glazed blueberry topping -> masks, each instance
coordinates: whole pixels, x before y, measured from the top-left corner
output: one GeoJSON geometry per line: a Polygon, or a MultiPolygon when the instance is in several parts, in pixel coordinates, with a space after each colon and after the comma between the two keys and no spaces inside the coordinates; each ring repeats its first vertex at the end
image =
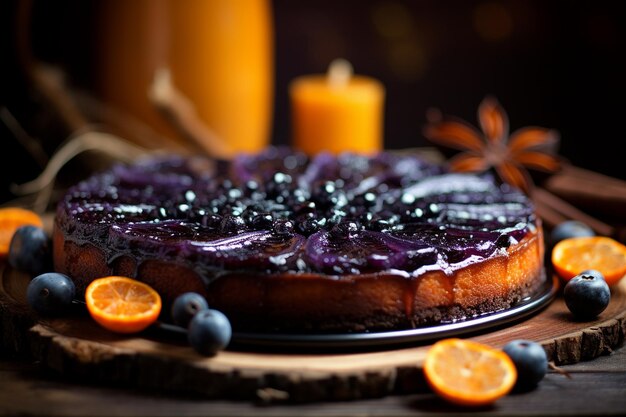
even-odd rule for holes
{"type": "Polygon", "coordinates": [[[286,148],[270,148],[256,155],[241,155],[229,161],[201,158],[165,157],[145,160],[133,165],[121,165],[86,180],[71,189],[58,206],[57,223],[66,235],[77,242],[99,240],[108,252],[109,260],[127,253],[138,259],[164,258],[199,268],[210,280],[224,269],[252,269],[267,272],[322,272],[340,274],[397,269],[415,277],[425,270],[439,269],[448,272],[491,255],[522,239],[536,224],[532,204],[524,195],[490,176],[446,173],[442,167],[415,156],[385,153],[370,157],[347,153],[336,156],[322,152],[313,158],[286,148]]]}
{"type": "Polygon", "coordinates": [[[273,231],[276,235],[281,236],[289,236],[293,234],[294,230],[294,226],[293,222],[287,219],[279,219],[274,222],[273,227],[273,231]]]}
{"type": "Polygon", "coordinates": [[[244,219],[240,216],[232,214],[227,214],[222,220],[220,225],[220,229],[222,233],[227,234],[232,234],[237,233],[244,230],[246,226],[244,219]]]}
{"type": "Polygon", "coordinates": [[[255,230],[260,230],[264,229],[268,230],[272,228],[273,224],[273,216],[269,213],[258,213],[251,217],[250,222],[250,227],[255,230]]]}
{"type": "Polygon", "coordinates": [[[309,218],[305,218],[299,222],[297,228],[298,232],[302,234],[307,237],[314,233],[318,231],[320,227],[318,220],[312,217],[307,217],[309,218]]]}
{"type": "Polygon", "coordinates": [[[351,221],[346,221],[335,225],[331,230],[331,234],[334,236],[346,238],[353,238],[357,237],[357,233],[360,229],[359,225],[355,222],[351,221]]]}
{"type": "Polygon", "coordinates": [[[210,214],[203,211],[199,220],[200,224],[205,227],[212,229],[220,229],[222,224],[223,218],[216,214],[210,214]]]}

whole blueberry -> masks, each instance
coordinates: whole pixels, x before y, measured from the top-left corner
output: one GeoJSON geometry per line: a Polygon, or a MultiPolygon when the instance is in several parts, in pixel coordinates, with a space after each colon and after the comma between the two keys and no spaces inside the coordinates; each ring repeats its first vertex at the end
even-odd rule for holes
{"type": "Polygon", "coordinates": [[[337,237],[341,237],[350,238],[356,236],[360,229],[359,225],[355,222],[351,221],[346,221],[338,224],[334,226],[331,230],[331,234],[337,237]]]}
{"type": "Polygon", "coordinates": [[[275,221],[274,220],[273,229],[274,234],[281,236],[291,236],[294,232],[294,225],[292,221],[287,219],[279,219],[275,221]]]}
{"type": "Polygon", "coordinates": [[[250,225],[253,229],[258,230],[267,229],[271,229],[273,224],[273,216],[269,213],[259,213],[250,218],[250,225]]]}
{"type": "Polygon", "coordinates": [[[381,218],[377,216],[372,219],[368,224],[368,228],[375,231],[383,231],[387,230],[391,227],[391,223],[386,219],[381,218]]]}
{"type": "Polygon", "coordinates": [[[8,256],[8,261],[11,266],[17,269],[28,273],[33,276],[38,275],[51,269],[51,258],[49,238],[43,229],[39,227],[31,225],[27,225],[18,228],[11,239],[8,256]]]}
{"type": "Polygon", "coordinates": [[[579,221],[571,220],[562,222],[554,227],[550,234],[550,244],[553,246],[560,241],[568,238],[577,237],[581,237],[594,236],[595,233],[591,227],[584,223],[579,221]]]}
{"type": "Polygon", "coordinates": [[[584,273],[576,276],[566,283],[564,290],[564,299],[568,308],[574,315],[577,319],[592,319],[598,316],[608,306],[610,299],[610,289],[606,281],[594,273],[584,273]]]}
{"type": "Polygon", "coordinates": [[[225,233],[232,234],[237,233],[241,231],[246,228],[245,222],[243,218],[239,216],[229,214],[224,217],[221,222],[221,231],[225,233]]]}
{"type": "Polygon", "coordinates": [[[510,342],[504,346],[503,350],[511,359],[515,365],[518,374],[518,378],[516,384],[516,389],[527,389],[535,387],[544,377],[548,368],[548,364],[547,355],[541,345],[533,341],[520,339],[510,342]]]}
{"type": "Polygon", "coordinates": [[[172,305],[171,312],[172,320],[175,324],[187,328],[192,318],[199,312],[209,308],[207,301],[201,294],[193,292],[186,292],[177,297],[172,305]]]}
{"type": "Polygon", "coordinates": [[[72,280],[68,276],[54,272],[39,275],[32,279],[27,288],[27,302],[37,312],[44,315],[56,315],[67,311],[71,305],[75,295],[75,286],[72,280]]]}
{"type": "Polygon", "coordinates": [[[191,346],[199,353],[206,356],[213,356],[219,351],[224,349],[229,344],[232,334],[232,330],[230,322],[226,316],[220,311],[213,309],[199,311],[193,318],[189,324],[188,333],[188,339],[191,346]]]}
{"type": "Polygon", "coordinates": [[[205,214],[205,215],[201,217],[200,222],[203,226],[213,229],[219,229],[221,226],[222,221],[222,217],[216,214],[205,214]]]}
{"type": "Polygon", "coordinates": [[[304,215],[311,214],[316,212],[316,205],[314,202],[310,201],[306,201],[305,203],[299,204],[295,207],[294,208],[294,213],[298,216],[304,215]]]}
{"type": "Polygon", "coordinates": [[[309,236],[314,233],[318,231],[320,227],[317,219],[309,217],[303,220],[297,224],[297,228],[299,232],[306,236],[309,236]]]}

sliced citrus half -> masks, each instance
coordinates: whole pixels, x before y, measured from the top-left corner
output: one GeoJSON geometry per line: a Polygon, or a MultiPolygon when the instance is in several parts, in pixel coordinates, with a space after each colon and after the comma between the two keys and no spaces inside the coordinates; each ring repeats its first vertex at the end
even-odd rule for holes
{"type": "Polygon", "coordinates": [[[490,404],[508,393],[513,387],[517,378],[517,373],[514,363],[504,352],[479,343],[467,340],[453,338],[439,341],[430,348],[425,359],[424,368],[425,377],[433,390],[440,396],[450,402],[461,405],[479,406],[490,404]]]}
{"type": "Polygon", "coordinates": [[[608,285],[613,285],[626,275],[626,246],[611,238],[600,236],[594,236],[592,237],[576,237],[563,240],[556,244],[552,252],[552,262],[555,271],[559,276],[568,281],[585,270],[590,269],[595,269],[602,273],[608,285]]]}
{"type": "Polygon", "coordinates": [[[5,257],[8,253],[11,240],[17,229],[22,226],[31,225],[39,227],[43,227],[43,222],[40,216],[31,210],[15,207],[0,208],[0,257],[5,257]]]}
{"type": "Polygon", "coordinates": [[[146,284],[127,277],[111,276],[94,280],[88,286],[85,293],[85,299],[88,310],[93,319],[106,329],[120,333],[134,333],[145,329],[157,319],[160,313],[162,305],[161,298],[153,288],[146,284]]]}

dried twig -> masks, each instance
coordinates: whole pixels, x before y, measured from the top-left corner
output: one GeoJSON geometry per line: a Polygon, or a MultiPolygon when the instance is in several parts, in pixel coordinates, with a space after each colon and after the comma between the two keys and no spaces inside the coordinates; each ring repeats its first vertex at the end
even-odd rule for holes
{"type": "Polygon", "coordinates": [[[555,365],[555,363],[551,361],[551,362],[548,363],[548,368],[553,371],[568,378],[568,379],[572,379],[572,377],[570,373],[559,367],[555,365]]]}
{"type": "Polygon", "coordinates": [[[44,167],[48,161],[48,157],[41,145],[40,142],[29,135],[19,122],[5,106],[0,109],[0,118],[17,140],[31,156],[40,167],[44,167]]]}
{"type": "Polygon", "coordinates": [[[278,390],[270,387],[266,387],[257,390],[256,392],[257,398],[261,404],[268,405],[273,404],[279,402],[284,402],[288,401],[290,396],[288,392],[282,390],[278,390]]]}
{"type": "Polygon", "coordinates": [[[87,151],[97,151],[121,161],[131,161],[139,155],[144,154],[146,150],[112,134],[97,131],[79,109],[65,86],[62,72],[54,68],[42,64],[33,57],[30,45],[30,36],[32,1],[25,0],[17,6],[16,23],[16,40],[18,47],[18,59],[24,73],[35,89],[47,103],[47,107],[56,114],[69,133],[69,139],[62,144],[50,159],[44,169],[36,179],[21,185],[12,185],[12,192],[18,195],[35,195],[34,210],[42,212],[47,208],[54,188],[54,182],[59,171],[71,160],[76,156],[87,151]]]}
{"type": "Polygon", "coordinates": [[[48,207],[54,187],[54,181],[57,174],[65,164],[76,156],[86,151],[98,151],[121,161],[130,161],[147,150],[133,145],[129,142],[111,134],[97,131],[89,122],[78,109],[64,86],[62,73],[53,68],[38,64],[31,60],[26,70],[32,81],[34,86],[41,94],[71,134],[69,138],[50,159],[44,170],[36,179],[21,185],[12,185],[11,190],[16,195],[35,194],[35,200],[33,206],[35,211],[42,212],[48,207]]]}
{"type": "Polygon", "coordinates": [[[170,70],[166,68],[161,68],[156,71],[149,93],[149,97],[154,104],[180,133],[191,143],[204,151],[210,155],[218,157],[228,157],[232,155],[232,149],[217,134],[207,127],[197,115],[192,103],[172,84],[170,70]]]}
{"type": "Polygon", "coordinates": [[[71,138],[55,152],[46,167],[38,177],[31,181],[20,185],[12,184],[11,191],[17,195],[37,194],[34,205],[36,211],[43,211],[48,206],[57,174],[72,158],[86,151],[98,151],[123,162],[130,162],[141,154],[145,154],[146,150],[117,137],[106,133],[91,131],[84,131],[78,133],[71,138]]]}
{"type": "Polygon", "coordinates": [[[86,151],[100,151],[123,162],[130,162],[138,156],[145,153],[145,149],[136,146],[113,135],[101,132],[85,131],[72,137],[63,145],[59,149],[52,157],[44,170],[36,179],[23,184],[13,187],[13,192],[19,195],[34,193],[39,191],[53,181],[56,175],[65,164],[76,156],[86,151]]]}
{"type": "Polygon", "coordinates": [[[66,89],[63,72],[53,67],[38,63],[33,62],[33,65],[29,72],[32,81],[38,91],[43,95],[50,106],[57,114],[71,133],[86,128],[90,123],[78,109],[66,89]]]}

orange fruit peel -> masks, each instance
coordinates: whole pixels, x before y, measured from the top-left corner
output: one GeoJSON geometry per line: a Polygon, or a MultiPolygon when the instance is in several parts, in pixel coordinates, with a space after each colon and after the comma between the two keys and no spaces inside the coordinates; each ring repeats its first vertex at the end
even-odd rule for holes
{"type": "Polygon", "coordinates": [[[452,338],[442,340],[434,344],[428,351],[424,365],[424,373],[427,381],[431,387],[439,396],[452,403],[465,406],[482,406],[490,404],[508,393],[513,387],[517,379],[517,373],[514,363],[503,351],[475,342],[461,339],[452,338]]]}
{"type": "Polygon", "coordinates": [[[16,207],[0,208],[0,258],[7,256],[12,238],[18,228],[22,226],[31,225],[39,227],[43,227],[43,222],[41,217],[36,213],[30,210],[16,207]]]}
{"type": "Polygon", "coordinates": [[[149,285],[130,278],[117,276],[111,276],[94,280],[88,286],[85,293],[85,300],[89,313],[95,321],[108,330],[119,333],[135,333],[143,330],[156,321],[161,311],[162,304],[160,295],[149,285]]]}
{"type": "Polygon", "coordinates": [[[576,237],[565,239],[557,243],[552,252],[552,263],[555,271],[563,280],[568,281],[585,270],[594,269],[602,273],[608,285],[614,285],[626,275],[626,246],[611,238],[599,236],[591,237],[576,237]]]}

